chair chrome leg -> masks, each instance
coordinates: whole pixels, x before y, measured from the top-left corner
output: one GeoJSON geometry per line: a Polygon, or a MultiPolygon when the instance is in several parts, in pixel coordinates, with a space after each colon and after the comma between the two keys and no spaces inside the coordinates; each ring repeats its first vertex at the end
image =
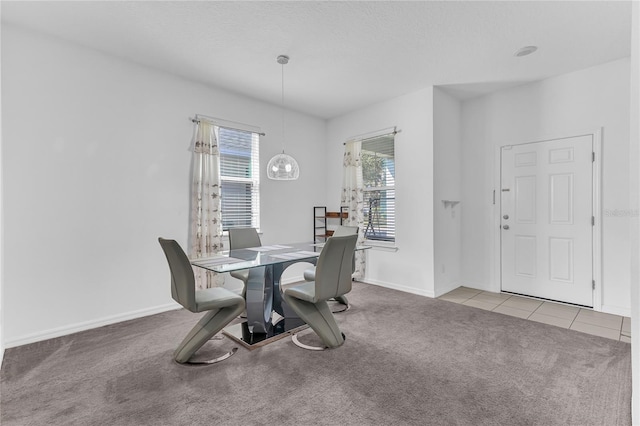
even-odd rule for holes
{"type": "Polygon", "coordinates": [[[227,353],[219,357],[210,360],[194,361],[189,360],[184,363],[181,364],[183,365],[208,365],[217,363],[227,359],[236,353],[238,349],[238,347],[233,347],[230,352],[227,353]]]}
{"type": "Polygon", "coordinates": [[[351,307],[346,295],[342,295],[340,296],[336,296],[335,298],[331,299],[339,304],[343,305],[343,309],[332,310],[332,313],[338,313],[347,311],[351,307]]]}
{"type": "MultiPolygon", "coordinates": [[[[320,347],[308,345],[302,343],[298,340],[297,335],[300,333],[297,333],[292,335],[292,342],[297,346],[301,348],[306,350],[319,351],[323,351],[327,349],[330,349],[326,346],[320,347]]],[[[342,332],[342,338],[346,340],[346,336],[342,332]]]]}
{"type": "Polygon", "coordinates": [[[300,342],[297,337],[297,334],[293,334],[292,337],[292,342],[297,346],[301,348],[306,350],[321,351],[328,349],[329,348],[325,346],[323,347],[319,347],[307,345],[300,342]]]}
{"type": "Polygon", "coordinates": [[[339,313],[344,312],[350,309],[351,305],[349,303],[345,304],[343,304],[340,302],[336,300],[336,304],[341,305],[342,305],[342,309],[331,310],[332,313],[339,313]]]}

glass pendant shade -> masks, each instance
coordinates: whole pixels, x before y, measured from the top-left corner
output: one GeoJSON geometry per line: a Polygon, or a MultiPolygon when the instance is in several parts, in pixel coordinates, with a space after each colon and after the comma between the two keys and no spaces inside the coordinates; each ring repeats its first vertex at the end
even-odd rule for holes
{"type": "Polygon", "coordinates": [[[267,177],[274,180],[295,180],[299,178],[299,167],[297,161],[292,157],[283,152],[272,157],[267,166],[267,177]]]}

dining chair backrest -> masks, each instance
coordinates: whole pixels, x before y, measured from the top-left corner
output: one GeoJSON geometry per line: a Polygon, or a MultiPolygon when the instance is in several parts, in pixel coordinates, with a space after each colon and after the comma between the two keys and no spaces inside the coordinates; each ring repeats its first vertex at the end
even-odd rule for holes
{"type": "Polygon", "coordinates": [[[255,228],[230,228],[229,231],[229,240],[230,250],[241,249],[253,247],[258,247],[262,245],[258,232],[255,228]]]}
{"type": "Polygon", "coordinates": [[[318,259],[316,270],[315,283],[315,300],[326,300],[343,295],[351,291],[352,281],[352,261],[357,239],[357,235],[349,235],[347,236],[333,236],[327,240],[318,259]]]}
{"type": "Polygon", "coordinates": [[[196,312],[195,291],[195,279],[192,266],[188,258],[178,243],[174,240],[159,238],[159,242],[164,252],[168,262],[171,273],[171,297],[185,308],[192,312],[196,312]]]}
{"type": "Polygon", "coordinates": [[[359,230],[360,229],[356,226],[345,226],[341,225],[335,230],[332,236],[337,237],[342,236],[353,235],[357,235],[359,230]]]}
{"type": "MultiPolygon", "coordinates": [[[[346,226],[340,225],[334,232],[333,236],[358,235],[359,231],[359,227],[355,226],[346,226]]],[[[355,254],[352,259],[352,274],[355,270],[355,254]]]]}

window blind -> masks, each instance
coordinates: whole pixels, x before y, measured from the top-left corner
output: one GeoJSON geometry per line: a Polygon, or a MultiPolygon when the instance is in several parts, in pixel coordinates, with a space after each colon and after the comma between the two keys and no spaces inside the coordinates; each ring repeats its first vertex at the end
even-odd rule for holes
{"type": "Polygon", "coordinates": [[[395,168],[394,133],[363,140],[361,154],[363,171],[364,191],[364,216],[365,238],[370,240],[389,241],[395,241],[395,168]]]}
{"type": "Polygon", "coordinates": [[[231,228],[246,227],[252,227],[258,229],[260,225],[259,220],[259,135],[256,133],[222,127],[218,127],[218,140],[220,156],[222,224],[224,232],[231,228]]]}

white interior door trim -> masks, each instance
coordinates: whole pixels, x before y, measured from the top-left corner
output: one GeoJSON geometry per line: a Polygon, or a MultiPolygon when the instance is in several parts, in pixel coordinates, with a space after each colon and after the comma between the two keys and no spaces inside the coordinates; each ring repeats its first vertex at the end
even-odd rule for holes
{"type": "Polygon", "coordinates": [[[501,257],[500,234],[501,222],[500,218],[501,210],[500,199],[501,177],[501,150],[503,146],[540,142],[590,135],[593,137],[593,146],[595,157],[593,164],[593,183],[592,188],[594,225],[592,234],[593,254],[592,270],[595,287],[593,297],[593,310],[602,312],[602,207],[601,203],[602,189],[601,169],[602,155],[602,127],[591,131],[583,132],[576,132],[570,135],[563,135],[556,137],[548,137],[537,140],[502,145],[494,147],[493,164],[493,197],[492,226],[494,231],[491,233],[492,239],[491,243],[492,247],[491,286],[490,291],[501,292],[501,257]]]}
{"type": "Polygon", "coordinates": [[[601,198],[602,186],[601,172],[602,150],[602,128],[598,128],[596,131],[592,132],[593,138],[595,156],[595,160],[593,164],[593,206],[595,219],[593,233],[593,276],[595,281],[594,302],[594,310],[598,311],[602,311],[602,286],[603,282],[602,275],[602,253],[601,249],[602,239],[602,211],[601,198]]]}

